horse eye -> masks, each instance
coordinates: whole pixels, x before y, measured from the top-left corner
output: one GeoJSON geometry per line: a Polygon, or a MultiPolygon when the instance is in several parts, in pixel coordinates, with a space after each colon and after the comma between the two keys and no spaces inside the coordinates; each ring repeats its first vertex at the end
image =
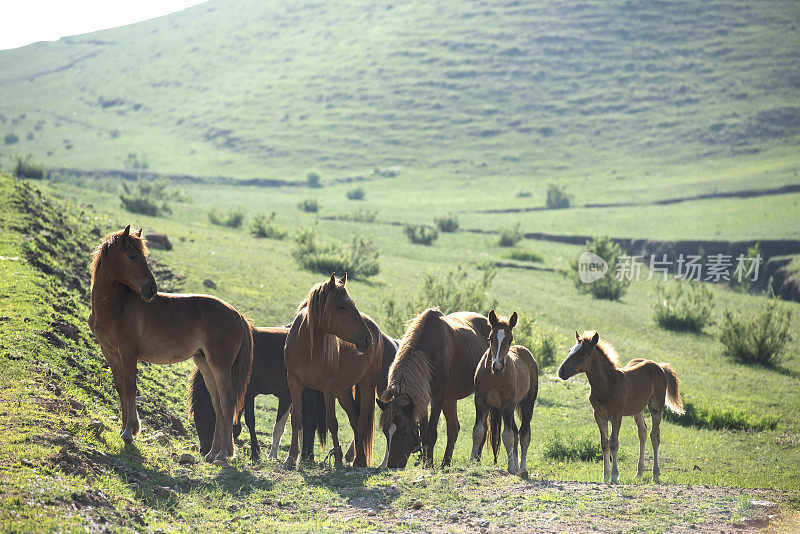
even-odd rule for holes
{"type": "Polygon", "coordinates": [[[346,309],[344,308],[346,307],[342,304],[337,304],[337,309],[342,310],[346,309]]]}
{"type": "Polygon", "coordinates": [[[128,256],[130,260],[134,260],[136,259],[136,255],[132,254],[128,256]]]}

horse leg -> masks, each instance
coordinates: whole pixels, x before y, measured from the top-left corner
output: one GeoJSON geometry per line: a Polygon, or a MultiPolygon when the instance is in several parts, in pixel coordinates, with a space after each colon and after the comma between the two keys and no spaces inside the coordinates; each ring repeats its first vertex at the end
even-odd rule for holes
{"type": "Polygon", "coordinates": [[[486,439],[487,430],[486,421],[488,410],[488,405],[483,397],[475,394],[475,423],[473,429],[473,446],[471,456],[471,460],[477,463],[480,463],[482,449],[486,439]]]}
{"type": "Polygon", "coordinates": [[[220,408],[221,418],[217,420],[217,425],[221,425],[221,433],[220,437],[221,445],[219,452],[215,458],[215,463],[223,465],[227,463],[228,459],[235,457],[235,448],[233,442],[232,426],[235,407],[235,399],[230,367],[220,367],[212,364],[211,368],[216,382],[220,408]]]}
{"type": "Polygon", "coordinates": [[[457,403],[456,399],[451,401],[447,401],[443,406],[443,412],[447,425],[447,442],[441,466],[442,468],[450,466],[455,443],[457,439],[460,429],[460,425],[457,412],[457,403]]]}
{"type": "Polygon", "coordinates": [[[331,387],[328,387],[323,393],[326,409],[326,423],[332,439],[332,447],[331,452],[334,456],[335,466],[338,468],[343,467],[343,456],[338,437],[338,422],[336,418],[335,403],[336,397],[331,387]]]}
{"type": "MultiPolygon", "coordinates": [[[[258,461],[260,456],[260,447],[257,439],[256,432],[254,408],[255,399],[255,395],[246,395],[244,410],[245,422],[248,428],[250,437],[251,460],[258,461]]],[[[238,422],[239,428],[241,428],[240,422],[238,422]]]]}
{"type": "Polygon", "coordinates": [[[660,424],[662,415],[662,411],[653,411],[651,408],[652,420],[652,429],[650,435],[653,448],[654,461],[653,472],[653,479],[654,483],[660,483],[660,470],[658,456],[658,450],[660,443],[660,424]]]}
{"type": "Polygon", "coordinates": [[[121,399],[121,404],[127,409],[126,418],[124,422],[124,428],[121,437],[126,444],[130,444],[139,433],[140,429],[140,422],[137,411],[136,405],[137,383],[137,357],[133,352],[128,353],[120,352],[120,379],[123,386],[124,400],[121,399]]]}
{"type": "Polygon", "coordinates": [[[608,483],[610,479],[609,443],[608,432],[608,419],[601,415],[595,410],[594,416],[600,432],[601,440],[601,450],[602,448],[604,466],[603,477],[604,482],[608,483]]]}
{"type": "Polygon", "coordinates": [[[287,377],[290,394],[292,400],[291,407],[291,425],[292,431],[291,442],[289,452],[284,464],[286,468],[293,469],[296,467],[299,450],[299,438],[302,431],[302,401],[303,385],[297,376],[289,373],[287,377]]]}
{"type": "Polygon", "coordinates": [[[530,426],[534,405],[534,401],[524,399],[520,404],[521,411],[520,444],[520,462],[518,474],[524,478],[528,478],[527,467],[527,453],[531,438],[531,431],[530,426]]]}
{"type": "Polygon", "coordinates": [[[637,471],[637,478],[642,477],[644,472],[644,464],[645,446],[647,438],[647,426],[645,421],[643,412],[639,412],[633,416],[637,426],[640,447],[637,471]]]}
{"type": "Polygon", "coordinates": [[[292,405],[290,396],[286,390],[278,395],[279,402],[276,417],[275,423],[273,427],[272,438],[272,443],[268,456],[270,459],[277,460],[278,453],[280,442],[285,430],[285,426],[290,413],[290,409],[292,405]]]}
{"type": "Polygon", "coordinates": [[[431,406],[431,413],[425,431],[423,446],[423,455],[426,468],[427,467],[433,467],[433,455],[438,433],[438,424],[442,409],[443,401],[440,399],[433,399],[431,406]]]}
{"type": "Polygon", "coordinates": [[[356,440],[358,424],[358,415],[356,412],[356,406],[352,388],[337,395],[340,405],[348,416],[348,420],[353,431],[353,438],[350,443],[344,458],[346,463],[353,463],[356,456],[356,440]]]}
{"type": "Polygon", "coordinates": [[[621,425],[622,416],[616,413],[611,420],[611,434],[609,442],[612,463],[611,478],[611,483],[616,485],[619,481],[619,475],[617,458],[618,454],[619,444],[618,437],[621,425]]]}
{"type": "Polygon", "coordinates": [[[214,375],[204,356],[195,356],[194,361],[200,371],[209,394],[215,414],[215,424],[212,442],[210,449],[204,457],[205,461],[212,462],[219,452],[221,447],[221,412],[219,400],[219,396],[214,375]]]}
{"type": "Polygon", "coordinates": [[[125,384],[122,378],[122,370],[118,358],[110,358],[109,355],[114,353],[109,350],[102,347],[102,352],[111,370],[114,385],[119,397],[121,414],[121,420],[120,437],[126,432],[128,417],[128,404],[126,401],[127,397],[124,389],[125,384]]]}
{"type": "Polygon", "coordinates": [[[515,449],[517,438],[516,424],[514,420],[513,406],[510,410],[502,410],[503,426],[502,441],[507,453],[508,463],[508,472],[513,475],[517,472],[516,454],[515,449]]]}

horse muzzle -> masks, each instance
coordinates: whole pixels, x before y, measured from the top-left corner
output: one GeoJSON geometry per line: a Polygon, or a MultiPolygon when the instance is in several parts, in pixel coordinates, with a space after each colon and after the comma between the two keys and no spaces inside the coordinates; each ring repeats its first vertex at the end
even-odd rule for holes
{"type": "Polygon", "coordinates": [[[364,337],[356,342],[355,345],[359,352],[364,352],[371,346],[373,342],[371,334],[367,333],[364,337]]]}
{"type": "Polygon", "coordinates": [[[574,375],[574,373],[571,369],[567,369],[564,365],[558,369],[558,375],[562,380],[566,380],[570,378],[570,377],[574,375]]]}
{"type": "Polygon", "coordinates": [[[142,299],[147,302],[151,302],[157,294],[158,289],[156,283],[151,283],[143,287],[140,292],[142,299]]]}

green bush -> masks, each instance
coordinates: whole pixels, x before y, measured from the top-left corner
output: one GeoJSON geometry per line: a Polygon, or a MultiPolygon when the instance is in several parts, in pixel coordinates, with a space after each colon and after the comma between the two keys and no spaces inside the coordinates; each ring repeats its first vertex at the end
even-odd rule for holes
{"type": "Polygon", "coordinates": [[[570,198],[565,189],[557,184],[555,183],[549,183],[547,187],[546,200],[546,207],[549,209],[562,209],[570,207],[570,198]]]}
{"type": "Polygon", "coordinates": [[[720,408],[708,408],[695,406],[692,402],[684,401],[684,414],[676,414],[668,409],[663,412],[664,420],[684,426],[690,426],[715,430],[721,429],[762,431],[767,430],[774,430],[777,426],[779,418],[773,415],[754,416],[742,410],[728,407],[720,408]]]}
{"type": "Polygon", "coordinates": [[[145,155],[141,155],[137,153],[132,152],[127,154],[127,156],[123,163],[123,164],[126,169],[137,170],[145,170],[149,168],[149,164],[145,155]]]}
{"type": "Polygon", "coordinates": [[[347,190],[346,197],[351,200],[361,200],[364,198],[365,194],[364,190],[360,186],[356,188],[348,191],[347,190]]]}
{"type": "Polygon", "coordinates": [[[438,230],[430,225],[405,225],[405,232],[410,241],[415,244],[431,245],[433,241],[438,238],[438,230]]]}
{"type": "Polygon", "coordinates": [[[543,260],[542,256],[536,253],[531,251],[519,250],[512,250],[508,255],[509,258],[519,261],[532,262],[542,262],[543,260]]]}
{"type": "Polygon", "coordinates": [[[720,340],[723,346],[723,351],[725,355],[744,363],[755,363],[767,366],[773,365],[781,361],[787,345],[791,340],[790,330],[791,310],[772,295],[763,301],[761,306],[756,309],[744,309],[734,312],[728,310],[724,311],[719,333],[720,340]]]}
{"type": "Polygon", "coordinates": [[[128,211],[151,216],[159,216],[170,214],[171,210],[166,201],[169,196],[164,182],[157,182],[139,181],[132,187],[125,183],[122,184],[123,192],[120,196],[122,207],[128,211]]]}
{"type": "Polygon", "coordinates": [[[306,177],[308,186],[313,188],[317,188],[321,187],[321,178],[317,172],[313,172],[313,171],[308,173],[306,177]]]}
{"type": "Polygon", "coordinates": [[[619,246],[606,236],[602,236],[586,242],[586,250],[604,259],[608,266],[608,270],[604,277],[591,283],[583,283],[579,276],[579,261],[575,260],[570,266],[570,274],[579,290],[591,294],[596,298],[611,300],[619,300],[627,290],[631,280],[624,276],[619,278],[616,276],[619,259],[623,254],[619,246]]]}
{"type": "Polygon", "coordinates": [[[437,306],[445,315],[457,311],[473,311],[484,314],[490,309],[496,306],[496,301],[489,299],[488,291],[496,275],[496,269],[493,267],[482,270],[477,278],[470,279],[467,272],[459,266],[442,275],[435,272],[427,272],[421,290],[415,295],[399,300],[392,296],[384,299],[383,303],[385,320],[382,326],[393,335],[398,337],[402,335],[405,322],[427,308],[437,306]]]}
{"type": "MultiPolygon", "coordinates": [[[[752,284],[751,280],[745,276],[745,273],[741,273],[741,280],[739,280],[739,275],[731,276],[730,286],[733,290],[744,293],[749,292],[751,288],[752,284]]],[[[751,262],[746,260],[752,260],[760,256],[760,245],[757,243],[748,248],[746,256],[745,271],[751,262]]]]}
{"type": "Polygon", "coordinates": [[[244,218],[244,213],[238,209],[234,209],[225,214],[220,216],[215,210],[211,210],[208,215],[210,222],[215,225],[233,228],[238,228],[242,225],[244,218]]]}
{"type": "Polygon", "coordinates": [[[371,238],[360,236],[353,236],[349,243],[318,243],[317,226],[315,225],[298,232],[295,238],[295,246],[292,253],[294,258],[303,268],[328,275],[334,272],[341,274],[347,272],[350,277],[364,279],[380,273],[379,251],[371,238]]]}
{"type": "Polygon", "coordinates": [[[532,192],[528,190],[521,190],[517,192],[515,196],[519,198],[523,198],[530,197],[532,196],[532,192]]]}
{"type": "Polygon", "coordinates": [[[520,228],[519,223],[512,228],[506,229],[501,230],[499,240],[499,245],[502,247],[511,247],[517,244],[524,236],[520,228]]]}
{"type": "Polygon", "coordinates": [[[317,199],[305,199],[298,204],[298,208],[305,212],[310,213],[314,213],[318,212],[319,208],[317,199]]]}
{"type": "MultiPolygon", "coordinates": [[[[553,460],[566,462],[571,461],[580,461],[589,462],[602,461],[603,459],[600,443],[599,434],[597,439],[586,437],[578,439],[571,435],[562,437],[560,433],[556,432],[545,442],[544,453],[545,457],[553,460]]],[[[618,459],[622,459],[623,449],[618,450],[618,459]]]]}
{"type": "Polygon", "coordinates": [[[4,139],[4,144],[7,145],[14,144],[18,142],[20,137],[16,134],[12,132],[9,133],[5,134],[4,139]]]}
{"type": "Polygon", "coordinates": [[[518,323],[514,330],[514,344],[522,345],[530,350],[536,361],[540,375],[544,373],[544,369],[552,366],[557,363],[557,357],[560,352],[560,344],[556,336],[542,330],[537,327],[535,318],[525,315],[520,315],[518,323]]]}
{"type": "Polygon", "coordinates": [[[654,319],[658,325],[669,330],[698,332],[705,326],[713,324],[712,314],[713,310],[713,294],[707,286],[700,282],[680,282],[670,287],[657,286],[657,301],[654,307],[654,319]]]}
{"type": "Polygon", "coordinates": [[[344,214],[336,216],[336,219],[349,221],[356,222],[365,222],[370,223],[375,221],[377,217],[377,211],[359,208],[351,214],[344,214]]]}
{"type": "Polygon", "coordinates": [[[276,225],[275,222],[276,213],[273,211],[269,218],[268,218],[263,215],[259,215],[255,217],[250,229],[253,236],[259,238],[265,238],[281,240],[289,233],[286,230],[276,225]]]}
{"type": "Polygon", "coordinates": [[[20,156],[15,156],[15,160],[14,175],[20,178],[39,179],[43,179],[45,175],[44,165],[40,162],[35,164],[31,159],[31,156],[29,155],[24,157],[20,156]]]}
{"type": "Polygon", "coordinates": [[[433,220],[441,232],[449,233],[457,231],[459,227],[459,222],[457,217],[454,213],[450,213],[443,216],[437,217],[433,220]]]}

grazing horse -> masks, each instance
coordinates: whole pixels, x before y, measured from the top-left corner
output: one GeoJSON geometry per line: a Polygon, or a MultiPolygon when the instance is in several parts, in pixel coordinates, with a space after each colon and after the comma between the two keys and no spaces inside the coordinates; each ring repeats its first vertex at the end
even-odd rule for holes
{"type": "Polygon", "coordinates": [[[510,345],[514,338],[512,330],[517,323],[517,312],[513,313],[509,319],[499,318],[492,309],[488,316],[491,329],[489,348],[484,354],[474,374],[476,419],[473,431],[472,461],[480,461],[481,450],[486,438],[486,428],[487,411],[494,461],[496,465],[501,434],[501,425],[503,426],[502,439],[508,458],[508,472],[527,478],[527,452],[531,437],[530,424],[538,389],[538,367],[530,351],[521,345],[510,345]],[[518,431],[514,418],[514,410],[520,413],[521,425],[518,431]],[[518,454],[518,447],[521,443],[521,460],[518,454]]]}
{"type": "MultiPolygon", "coordinates": [[[[285,348],[285,361],[291,398],[299,398],[304,387],[311,387],[323,393],[326,410],[326,421],[333,443],[331,451],[337,466],[342,466],[343,453],[339,443],[337,422],[334,402],[336,398],[347,414],[354,433],[355,456],[353,466],[366,468],[371,464],[374,429],[375,395],[381,369],[383,350],[383,340],[380,329],[368,316],[359,312],[346,289],[347,274],[338,282],[333,273],[328,281],[315,285],[301,303],[288,335],[285,348]]],[[[299,403],[293,403],[291,412],[292,438],[286,466],[292,469],[297,463],[299,433],[302,427],[302,412],[299,403]]]]}
{"type": "Polygon", "coordinates": [[[586,373],[591,389],[589,398],[600,433],[604,462],[604,482],[618,483],[619,475],[617,461],[618,437],[623,416],[633,416],[637,425],[640,444],[637,477],[642,477],[644,470],[644,454],[647,432],[643,409],[648,406],[652,416],[652,429],[650,433],[654,456],[653,481],[658,484],[660,472],[658,457],[658,450],[660,442],[660,424],[665,404],[672,412],[683,414],[683,405],[679,390],[679,382],[674,369],[667,363],[661,363],[639,358],[630,361],[626,367],[619,368],[619,357],[613,345],[599,338],[597,331],[587,331],[581,336],[575,331],[577,342],[571,349],[559,368],[558,375],[563,381],[579,373],[586,373]],[[612,426],[610,440],[608,433],[609,420],[612,426]],[[609,454],[612,464],[609,469],[609,454]]]}
{"type": "Polygon", "coordinates": [[[132,234],[128,225],[124,230],[107,235],[94,251],[91,272],[91,311],[88,322],[110,367],[120,399],[122,415],[122,439],[130,444],[141,428],[136,406],[136,367],[139,360],[159,364],[177,363],[192,357],[199,368],[212,398],[217,423],[211,448],[205,459],[223,464],[235,454],[232,432],[234,414],[241,410],[252,362],[252,336],[248,321],[229,304],[213,296],[159,293],[152,273],[146,262],[147,250],[139,232],[132,234]]]}
{"type": "MultiPolygon", "coordinates": [[[[255,421],[255,397],[261,394],[271,394],[276,396],[278,400],[277,414],[273,429],[269,458],[277,460],[277,455],[292,401],[289,392],[284,359],[284,347],[288,332],[288,327],[271,327],[265,328],[252,326],[253,344],[253,360],[252,369],[244,400],[244,411],[245,421],[249,429],[251,448],[251,460],[258,461],[260,454],[260,448],[256,434],[255,421]]],[[[199,368],[195,368],[190,378],[189,387],[189,415],[193,416],[199,439],[201,453],[206,454],[211,447],[215,422],[215,415],[210,395],[206,386],[199,368]]],[[[304,427],[302,453],[302,459],[313,458],[313,447],[314,433],[318,431],[321,445],[325,444],[324,402],[320,393],[306,388],[303,393],[304,427]],[[321,423],[318,415],[323,416],[321,423]]],[[[234,438],[241,432],[240,412],[233,427],[234,438]]]]}
{"type": "Polygon", "coordinates": [[[423,463],[432,466],[439,418],[443,411],[447,424],[447,443],[441,466],[450,465],[454,446],[460,427],[457,415],[457,401],[474,392],[474,374],[479,361],[488,347],[489,325],[486,317],[472,312],[457,312],[445,316],[437,307],[424,311],[412,320],[402,339],[395,359],[389,372],[387,389],[378,403],[382,411],[380,423],[387,440],[386,454],[381,467],[404,468],[417,442],[416,429],[420,427],[423,463]]]}

